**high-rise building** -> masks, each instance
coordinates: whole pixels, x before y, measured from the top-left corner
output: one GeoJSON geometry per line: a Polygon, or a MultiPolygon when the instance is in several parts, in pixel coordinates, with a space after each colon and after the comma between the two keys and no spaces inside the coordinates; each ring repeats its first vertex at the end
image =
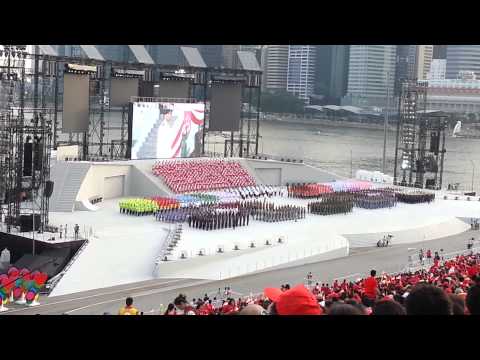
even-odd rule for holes
{"type": "Polygon", "coordinates": [[[351,45],[350,49],[347,94],[341,102],[346,105],[363,106],[385,106],[387,99],[387,87],[392,95],[394,86],[396,57],[396,45],[351,45]]]}
{"type": "Polygon", "coordinates": [[[287,84],[288,60],[289,49],[289,45],[266,45],[262,51],[262,59],[263,79],[262,84],[265,89],[276,90],[287,90],[287,84]]]}
{"type": "Polygon", "coordinates": [[[287,84],[287,90],[306,102],[308,104],[310,100],[310,96],[314,94],[315,78],[316,52],[316,46],[312,45],[289,45],[288,61],[287,84]]]}
{"type": "Polygon", "coordinates": [[[433,48],[433,59],[446,59],[447,51],[447,45],[434,45],[433,48]]]}
{"type": "Polygon", "coordinates": [[[414,79],[415,67],[415,62],[417,50],[416,49],[416,45],[397,45],[397,50],[395,70],[395,94],[398,95],[400,91],[402,81],[408,79],[414,79]]]}
{"type": "Polygon", "coordinates": [[[446,75],[446,59],[433,59],[431,65],[429,73],[427,79],[430,80],[444,80],[446,75]]]}
{"type": "Polygon", "coordinates": [[[332,60],[330,90],[330,97],[332,97],[336,103],[340,104],[341,98],[346,94],[347,90],[349,63],[350,45],[334,45],[332,51],[332,60]]]}
{"type": "Polygon", "coordinates": [[[319,95],[325,98],[329,97],[331,80],[332,80],[332,54],[334,45],[317,45],[316,48],[315,75],[315,79],[314,94],[319,95]]]}
{"type": "Polygon", "coordinates": [[[416,45],[417,50],[415,68],[415,73],[416,71],[415,78],[418,79],[425,80],[430,70],[433,54],[433,45],[416,45]]]}
{"type": "Polygon", "coordinates": [[[397,95],[400,88],[401,81],[405,79],[419,79],[423,80],[426,79],[430,69],[433,53],[433,45],[398,45],[397,47],[395,84],[395,88],[397,95]]]}
{"type": "Polygon", "coordinates": [[[332,104],[339,105],[342,97],[346,94],[348,74],[348,65],[349,45],[316,45],[315,81],[314,94],[322,97],[321,103],[326,104],[332,104]]]}
{"type": "Polygon", "coordinates": [[[447,50],[446,77],[448,79],[456,79],[460,71],[474,71],[477,77],[480,77],[480,45],[448,45],[447,50]]]}

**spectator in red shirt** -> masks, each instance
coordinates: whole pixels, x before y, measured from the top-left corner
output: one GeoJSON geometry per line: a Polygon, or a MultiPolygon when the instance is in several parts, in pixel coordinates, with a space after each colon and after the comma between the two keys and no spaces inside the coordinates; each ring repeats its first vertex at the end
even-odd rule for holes
{"type": "Polygon", "coordinates": [[[325,285],[326,286],[322,288],[322,291],[326,297],[327,296],[331,293],[331,290],[328,283],[325,285]]]}
{"type": "Polygon", "coordinates": [[[473,264],[474,265],[469,266],[467,272],[469,277],[472,278],[476,275],[478,270],[477,268],[478,267],[473,264]]]}
{"type": "Polygon", "coordinates": [[[208,300],[208,304],[206,306],[208,311],[211,316],[212,313],[213,315],[215,311],[215,307],[213,305],[212,300],[208,300]]]}
{"type": "Polygon", "coordinates": [[[371,270],[370,275],[370,277],[365,280],[364,283],[364,294],[367,299],[367,304],[363,304],[369,308],[375,300],[377,296],[378,292],[378,285],[377,281],[375,277],[376,276],[376,272],[375,270],[371,270]]]}
{"type": "Polygon", "coordinates": [[[200,306],[198,310],[198,315],[212,315],[214,312],[214,308],[211,300],[209,300],[205,302],[200,306]]]}
{"type": "Polygon", "coordinates": [[[173,303],[170,303],[167,308],[167,309],[164,313],[164,315],[176,315],[175,306],[173,303]]]}
{"type": "Polygon", "coordinates": [[[223,306],[221,312],[221,313],[225,315],[233,312],[236,310],[235,303],[234,299],[228,299],[228,303],[223,306]]]}
{"type": "Polygon", "coordinates": [[[180,313],[184,315],[196,315],[195,309],[190,305],[188,303],[185,295],[181,294],[174,299],[174,304],[177,309],[179,309],[180,313]]]}

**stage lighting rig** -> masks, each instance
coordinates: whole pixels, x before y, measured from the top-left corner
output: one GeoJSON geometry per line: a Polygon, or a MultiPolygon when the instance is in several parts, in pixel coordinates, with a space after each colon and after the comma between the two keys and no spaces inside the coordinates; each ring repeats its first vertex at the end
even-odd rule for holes
{"type": "Polygon", "coordinates": [[[163,80],[187,80],[194,79],[196,75],[188,73],[186,73],[182,68],[182,71],[177,70],[173,72],[162,72],[160,75],[160,79],[163,80]]]}
{"type": "Polygon", "coordinates": [[[95,66],[84,65],[74,64],[65,64],[65,71],[66,73],[77,74],[93,74],[97,73],[97,67],[95,66]]]}
{"type": "Polygon", "coordinates": [[[118,78],[144,78],[145,76],[145,72],[143,69],[142,71],[138,70],[120,69],[112,68],[112,76],[118,78]]]}
{"type": "Polygon", "coordinates": [[[243,83],[246,81],[246,77],[244,76],[239,76],[219,75],[212,75],[211,80],[212,78],[212,83],[243,83]]]}

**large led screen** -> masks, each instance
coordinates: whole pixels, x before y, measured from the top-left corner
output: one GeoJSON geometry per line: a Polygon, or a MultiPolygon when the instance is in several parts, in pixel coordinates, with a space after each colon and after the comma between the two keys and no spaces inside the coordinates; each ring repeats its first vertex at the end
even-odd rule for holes
{"type": "Polygon", "coordinates": [[[63,132],[87,132],[89,125],[89,76],[81,74],[72,74],[66,73],[64,76],[63,112],[62,128],[63,132]]]}
{"type": "Polygon", "coordinates": [[[189,157],[199,153],[201,145],[201,131],[203,127],[204,117],[204,103],[168,103],[164,102],[160,103],[135,102],[132,109],[131,154],[131,159],[162,158],[168,158],[189,157]]]}

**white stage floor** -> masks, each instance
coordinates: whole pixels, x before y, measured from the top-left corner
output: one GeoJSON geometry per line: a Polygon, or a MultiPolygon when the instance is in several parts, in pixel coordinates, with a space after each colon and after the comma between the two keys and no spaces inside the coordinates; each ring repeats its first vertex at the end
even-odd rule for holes
{"type": "MultiPolygon", "coordinates": [[[[243,267],[249,272],[345,247],[346,238],[355,237],[377,239],[380,233],[405,232],[422,233],[421,239],[413,236],[396,236],[397,242],[413,242],[432,239],[456,234],[468,229],[470,225],[460,222],[456,217],[480,217],[480,201],[437,200],[433,203],[416,205],[398,204],[397,208],[373,210],[357,209],[347,215],[320,216],[310,214],[303,220],[274,223],[251,221],[249,226],[230,230],[206,231],[189,228],[187,223],[183,225],[184,233],[173,255],[177,258],[182,250],[186,250],[192,258],[168,262],[170,269],[164,276],[207,278],[224,270],[222,277],[241,275],[243,267]],[[285,237],[285,244],[267,247],[263,245],[266,239],[276,240],[280,235],[285,237]],[[211,256],[199,257],[194,255],[203,247],[211,256]],[[217,245],[223,245],[227,253],[214,255],[217,245]],[[247,249],[253,238],[258,248],[247,249]],[[239,244],[241,251],[233,251],[234,244],[239,244]]],[[[93,227],[95,236],[51,294],[58,295],[152,279],[156,260],[170,224],[155,221],[153,216],[138,217],[119,214],[117,198],[98,205],[100,210],[95,212],[79,211],[72,213],[52,213],[50,219],[52,225],[68,224],[70,229],[76,223],[87,228],[93,227]]],[[[274,202],[306,205],[308,201],[288,198],[276,198],[274,202]]]]}
{"type": "Polygon", "coordinates": [[[57,225],[68,223],[69,228],[76,223],[82,226],[93,227],[94,236],[86,247],[81,256],[77,259],[52,292],[52,296],[145,280],[152,278],[153,265],[166,235],[168,226],[155,221],[153,217],[133,217],[118,213],[118,200],[108,200],[99,206],[100,210],[96,212],[82,211],[71,213],[51,213],[49,223],[57,225]]]}

